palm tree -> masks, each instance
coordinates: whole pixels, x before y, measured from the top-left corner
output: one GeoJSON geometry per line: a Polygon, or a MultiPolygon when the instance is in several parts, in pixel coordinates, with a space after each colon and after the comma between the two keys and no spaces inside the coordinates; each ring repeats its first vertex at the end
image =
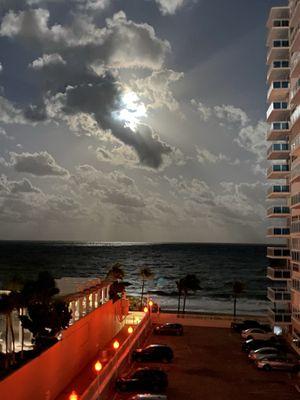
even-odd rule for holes
{"type": "Polygon", "coordinates": [[[234,305],[233,316],[236,317],[236,309],[237,297],[244,291],[245,287],[244,283],[238,280],[237,280],[233,282],[232,287],[233,297],[234,301],[234,305]]]}
{"type": "Polygon", "coordinates": [[[176,284],[178,292],[178,301],[177,314],[179,314],[180,310],[181,301],[182,291],[182,279],[181,279],[177,281],[176,280],[176,284]]]}
{"type": "Polygon", "coordinates": [[[118,262],[114,263],[109,270],[106,275],[106,280],[114,281],[118,281],[123,280],[123,279],[125,275],[122,264],[118,262]]]}
{"type": "Polygon", "coordinates": [[[14,295],[10,293],[9,294],[5,294],[1,295],[0,300],[0,314],[4,315],[5,317],[5,344],[6,352],[5,367],[8,368],[10,362],[8,357],[9,351],[9,332],[10,332],[12,343],[12,347],[13,357],[12,362],[14,362],[15,346],[15,339],[12,320],[12,313],[15,307],[14,300],[14,295]]]}
{"type": "Polygon", "coordinates": [[[143,304],[144,292],[145,281],[153,278],[154,275],[150,268],[145,266],[146,267],[141,268],[140,273],[140,275],[142,279],[141,297],[141,309],[143,308],[143,304]]]}
{"type": "Polygon", "coordinates": [[[194,291],[194,292],[201,289],[199,280],[195,274],[187,274],[185,277],[180,280],[181,282],[181,286],[184,294],[183,305],[183,310],[182,308],[183,313],[185,313],[186,301],[186,299],[189,293],[189,291],[194,291]]]}

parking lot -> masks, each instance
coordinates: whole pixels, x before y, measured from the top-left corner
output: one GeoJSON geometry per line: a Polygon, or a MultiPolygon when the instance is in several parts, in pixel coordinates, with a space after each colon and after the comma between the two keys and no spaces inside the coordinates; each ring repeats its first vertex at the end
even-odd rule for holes
{"type": "MultiPolygon", "coordinates": [[[[148,365],[160,367],[168,373],[169,385],[167,392],[168,400],[199,400],[204,399],[223,400],[249,400],[257,399],[269,400],[280,399],[280,400],[300,398],[296,385],[300,380],[295,373],[275,371],[268,372],[258,370],[248,360],[246,354],[241,351],[241,339],[239,334],[228,329],[195,327],[185,327],[183,337],[165,336],[151,336],[147,343],[161,343],[170,345],[174,351],[174,361],[170,364],[152,364],[134,363],[129,370],[133,370],[137,367],[148,365]]],[[[113,400],[125,399],[130,396],[116,394],[113,400]]]]}

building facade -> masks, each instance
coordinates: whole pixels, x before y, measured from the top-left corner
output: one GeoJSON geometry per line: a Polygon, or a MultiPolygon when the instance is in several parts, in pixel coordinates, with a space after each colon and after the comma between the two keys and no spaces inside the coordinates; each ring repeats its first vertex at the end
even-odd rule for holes
{"type": "Polygon", "coordinates": [[[269,143],[267,158],[270,162],[270,166],[267,171],[267,177],[270,181],[267,198],[270,203],[267,212],[270,224],[267,232],[268,240],[271,244],[267,250],[269,265],[267,275],[269,279],[268,297],[271,303],[268,313],[272,324],[280,327],[290,336],[293,347],[300,353],[300,0],[290,0],[286,6],[272,8],[267,22],[268,33],[267,40],[267,63],[268,67],[267,76],[268,91],[267,96],[268,108],[266,118],[270,126],[267,136],[269,143]]]}

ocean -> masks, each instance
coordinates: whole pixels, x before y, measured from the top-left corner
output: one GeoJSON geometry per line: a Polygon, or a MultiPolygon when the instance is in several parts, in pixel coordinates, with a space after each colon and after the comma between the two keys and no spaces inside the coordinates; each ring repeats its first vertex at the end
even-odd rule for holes
{"type": "Polygon", "coordinates": [[[43,242],[21,241],[0,241],[0,287],[5,287],[7,282],[15,277],[25,279],[34,278],[39,271],[50,271],[55,278],[68,277],[84,277],[88,278],[104,277],[110,266],[116,262],[120,262],[125,272],[125,281],[130,283],[127,289],[129,295],[140,295],[141,282],[139,271],[142,266],[149,266],[154,274],[153,279],[147,281],[145,289],[154,301],[158,302],[162,309],[175,310],[177,306],[176,281],[188,273],[196,274],[200,281],[201,289],[195,293],[191,293],[188,298],[186,307],[188,311],[215,313],[232,313],[233,304],[232,299],[232,281],[239,280],[244,283],[245,289],[237,303],[237,311],[241,314],[262,314],[266,311],[268,303],[266,296],[267,284],[266,274],[267,264],[266,245],[189,243],[110,243],[88,242],[43,242]]]}

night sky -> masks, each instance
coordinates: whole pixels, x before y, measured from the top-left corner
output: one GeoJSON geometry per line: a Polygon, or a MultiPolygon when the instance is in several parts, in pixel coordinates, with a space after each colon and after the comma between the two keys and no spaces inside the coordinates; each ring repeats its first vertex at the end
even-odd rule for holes
{"type": "Polygon", "coordinates": [[[0,0],[0,239],[122,241],[201,241],[224,242],[265,242],[266,225],[265,196],[267,186],[265,176],[266,133],[269,126],[265,123],[266,101],[266,22],[270,7],[287,4],[276,0],[41,0],[0,0]]]}

